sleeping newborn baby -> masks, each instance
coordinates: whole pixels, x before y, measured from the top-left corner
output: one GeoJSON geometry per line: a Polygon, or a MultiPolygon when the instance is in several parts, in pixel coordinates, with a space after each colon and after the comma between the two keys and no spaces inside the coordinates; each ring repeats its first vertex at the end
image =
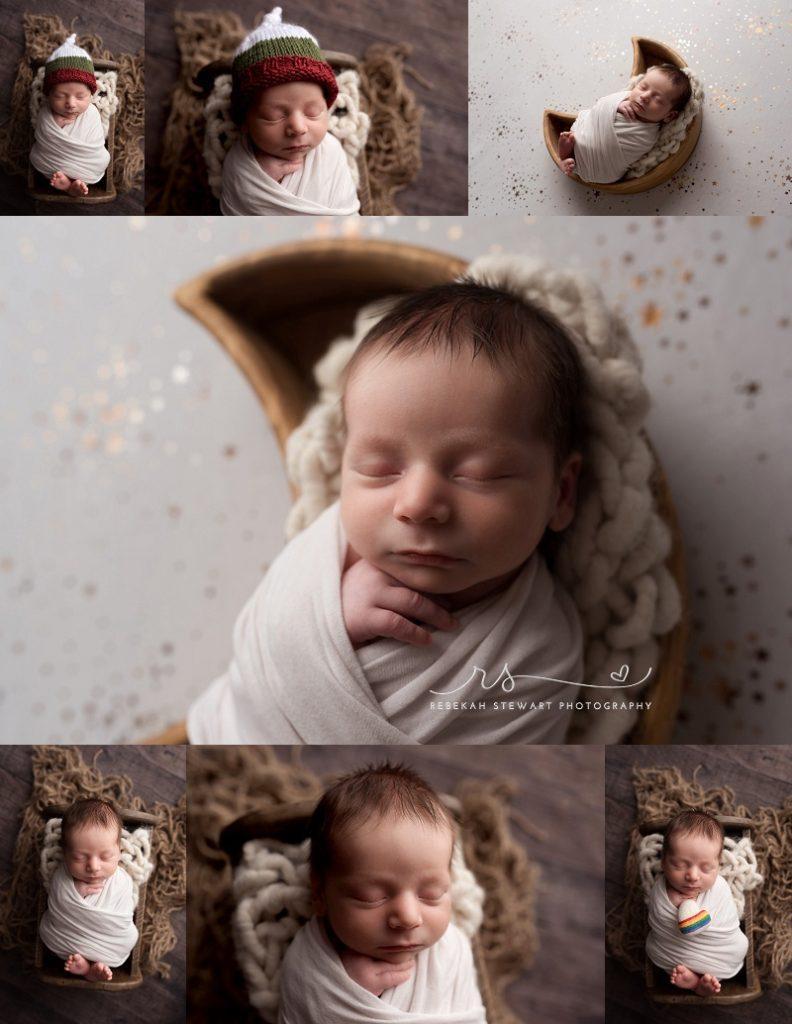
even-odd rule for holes
{"type": "Polygon", "coordinates": [[[281,7],[274,8],[236,50],[233,65],[232,116],[241,129],[241,136],[230,149],[223,162],[221,208],[224,215],[351,215],[360,210],[355,185],[340,141],[328,133],[329,111],[339,91],[332,68],[322,57],[316,39],[302,27],[281,23],[281,7]]]}
{"type": "Polygon", "coordinates": [[[685,107],[691,95],[690,79],[680,70],[669,63],[649,68],[639,82],[628,92],[623,91],[600,98],[592,108],[580,112],[570,131],[560,133],[558,150],[564,172],[569,175],[575,173],[584,181],[594,183],[612,183],[622,178],[628,168],[650,150],[656,142],[661,126],[675,119],[685,107]]]}
{"type": "Polygon", "coordinates": [[[574,604],[551,573],[539,549],[546,533],[564,530],[573,518],[582,444],[583,372],[574,343],[554,317],[505,292],[466,280],[423,290],[398,300],[362,340],[347,369],[343,405],[346,429],[340,499],[286,546],[236,622],[232,666],[190,709],[187,728],[192,742],[413,743],[563,742],[582,669],[582,630],[574,604]]]}
{"type": "Polygon", "coordinates": [[[734,977],[743,966],[748,946],[747,936],[740,928],[738,913],[728,883],[718,872],[723,844],[723,830],[719,822],[707,812],[683,811],[672,821],[665,833],[662,856],[662,875],[658,877],[651,892],[649,904],[649,931],[646,947],[650,961],[669,973],[672,984],[702,996],[717,994],[720,990],[720,980],[734,977]]]}
{"type": "Polygon", "coordinates": [[[112,969],[124,963],[137,942],[138,932],[133,920],[135,904],[133,883],[129,875],[119,864],[122,820],[110,804],[100,799],[83,799],[75,802],[63,816],[61,830],[63,862],[52,875],[47,898],[47,907],[39,926],[39,934],[46,947],[64,961],[64,970],[92,981],[108,981],[112,979],[112,969]]]}
{"type": "Polygon", "coordinates": [[[54,51],[46,63],[43,87],[44,99],[38,114],[30,160],[33,167],[48,179],[51,186],[76,197],[87,195],[89,185],[100,182],[111,159],[106,147],[100,113],[92,101],[97,85],[91,56],[76,44],[76,34],[72,35],[54,51]]]}
{"type": "Polygon", "coordinates": [[[312,818],[310,868],[316,914],[293,938],[283,963],[279,1024],[323,1024],[328,1020],[367,1024],[373,1021],[406,1024],[417,1015],[427,1024],[486,1024],[470,943],[464,933],[451,922],[451,862],[455,833],[453,821],[434,791],[415,772],[401,766],[386,764],[349,774],[325,793],[312,818]]]}

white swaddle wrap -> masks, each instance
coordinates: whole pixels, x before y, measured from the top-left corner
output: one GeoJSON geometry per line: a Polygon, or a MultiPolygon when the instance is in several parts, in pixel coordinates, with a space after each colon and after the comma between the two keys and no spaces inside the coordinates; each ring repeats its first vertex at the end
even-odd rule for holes
{"type": "Polygon", "coordinates": [[[575,172],[582,180],[594,183],[609,183],[617,181],[624,175],[629,166],[650,150],[655,143],[661,127],[659,123],[648,123],[629,119],[617,112],[618,105],[630,94],[626,90],[600,98],[590,109],[580,111],[571,129],[575,136],[574,157],[576,165],[575,172]]]}
{"type": "Polygon", "coordinates": [[[536,553],[506,590],[456,613],[463,625],[451,632],[434,632],[431,646],[419,648],[385,638],[355,652],[344,627],[340,583],[346,548],[337,501],[285,547],[239,616],[234,629],[234,657],[230,667],[190,708],[188,719],[189,740],[198,743],[442,743],[563,742],[571,711],[557,708],[560,700],[573,702],[577,689],[558,680],[580,682],[582,670],[582,631],[575,606],[536,553]],[[506,664],[516,681],[494,685],[506,664]],[[516,678],[528,674],[551,678],[549,682],[516,678]],[[531,701],[546,705],[530,710],[531,701]]]}
{"type": "Polygon", "coordinates": [[[438,942],[418,954],[411,979],[377,997],[348,977],[338,954],[328,941],[317,919],[313,917],[295,936],[286,955],[281,982],[280,1024],[445,1024],[486,1024],[486,1015],[477,986],[475,966],[469,941],[455,925],[451,924],[438,942]]]}
{"type": "Polygon", "coordinates": [[[665,879],[662,875],[656,880],[651,892],[648,905],[649,929],[646,945],[647,953],[651,961],[668,972],[681,963],[699,974],[708,973],[722,980],[730,979],[739,972],[745,959],[748,943],[746,935],[740,928],[737,909],[728,884],[720,874],[711,890],[701,893],[694,901],[699,911],[706,910],[711,919],[705,927],[685,935],[680,932],[678,910],[668,898],[665,879]]]}
{"type": "Polygon", "coordinates": [[[221,210],[224,215],[352,215],[359,211],[359,201],[344,150],[336,137],[328,132],[318,147],[308,152],[301,169],[288,175],[279,183],[265,172],[256,159],[246,136],[239,137],[224,159],[222,177],[221,210]]]}
{"type": "Polygon", "coordinates": [[[82,898],[77,890],[74,881],[62,863],[54,873],[50,882],[47,899],[47,907],[39,926],[39,933],[44,944],[59,957],[65,959],[72,954],[79,953],[91,962],[100,961],[113,969],[125,962],[138,939],[138,931],[133,921],[135,903],[133,882],[128,873],[120,866],[105,882],[100,893],[82,898]]]}
{"type": "Polygon", "coordinates": [[[61,171],[73,179],[79,179],[88,184],[95,184],[101,180],[110,161],[110,155],[105,146],[105,140],[100,114],[94,104],[90,104],[74,121],[61,128],[57,123],[46,101],[39,110],[36,121],[34,142],[30,152],[30,160],[34,168],[48,178],[57,171],[61,171]]]}

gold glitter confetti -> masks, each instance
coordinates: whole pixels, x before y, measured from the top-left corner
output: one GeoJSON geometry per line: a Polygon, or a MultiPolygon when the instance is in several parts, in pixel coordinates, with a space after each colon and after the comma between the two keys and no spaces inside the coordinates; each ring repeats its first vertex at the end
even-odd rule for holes
{"type": "Polygon", "coordinates": [[[661,322],[663,315],[662,309],[653,302],[648,302],[641,311],[641,315],[644,326],[657,326],[661,322]]]}

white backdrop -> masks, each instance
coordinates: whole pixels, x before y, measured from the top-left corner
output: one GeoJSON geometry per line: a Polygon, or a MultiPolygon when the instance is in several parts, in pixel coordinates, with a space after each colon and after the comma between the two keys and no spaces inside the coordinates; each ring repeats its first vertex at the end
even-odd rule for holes
{"type": "Polygon", "coordinates": [[[347,221],[75,218],[4,219],[0,251],[0,675],[0,742],[115,742],[140,738],[182,717],[188,703],[227,664],[234,618],[281,545],[289,492],[274,440],[247,383],[211,336],[170,299],[174,287],[228,258],[299,237],[356,233],[415,243],[469,257],[500,250],[535,254],[589,270],[626,314],[642,353],[654,402],[649,431],[670,479],[687,544],[694,636],[677,741],[786,742],[792,704],[790,669],[792,548],[792,471],[783,438],[789,435],[792,383],[792,224],[785,218],[608,218],[516,218],[356,219],[347,221]]]}
{"type": "Polygon", "coordinates": [[[792,22],[788,5],[776,0],[687,0],[677,3],[656,3],[649,0],[501,0],[470,0],[470,213],[491,214],[512,211],[570,214],[787,214],[792,208],[792,177],[787,140],[792,132],[792,22]],[[641,195],[621,197],[595,193],[566,178],[547,153],[541,132],[544,108],[573,113],[626,85],[632,68],[632,35],[655,39],[677,49],[704,81],[706,96],[702,135],[691,159],[672,181],[641,195]]]}

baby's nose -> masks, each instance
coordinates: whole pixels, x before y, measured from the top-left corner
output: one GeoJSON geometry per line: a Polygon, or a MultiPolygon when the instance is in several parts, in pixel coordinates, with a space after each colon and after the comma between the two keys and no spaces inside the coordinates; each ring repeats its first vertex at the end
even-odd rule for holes
{"type": "Polygon", "coordinates": [[[419,906],[415,900],[408,897],[403,897],[392,906],[389,916],[389,926],[393,928],[406,929],[412,929],[418,927],[422,922],[419,906]]]}
{"type": "Polygon", "coordinates": [[[393,510],[394,517],[403,522],[423,523],[427,522],[446,523],[450,517],[450,507],[440,483],[431,472],[418,470],[405,474],[398,489],[393,510]]]}

